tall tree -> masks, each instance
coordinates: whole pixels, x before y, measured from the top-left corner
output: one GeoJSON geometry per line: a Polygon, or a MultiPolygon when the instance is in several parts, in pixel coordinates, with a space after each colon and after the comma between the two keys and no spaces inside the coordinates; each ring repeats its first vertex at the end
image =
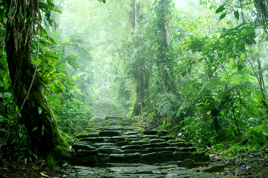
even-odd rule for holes
{"type": "Polygon", "coordinates": [[[39,51],[38,49],[39,37],[45,31],[41,26],[41,15],[40,11],[43,11],[47,19],[51,24],[52,20],[50,17],[50,11],[54,9],[54,5],[49,1],[46,3],[42,1],[30,0],[15,1],[5,0],[3,1],[7,16],[6,27],[6,36],[5,45],[9,70],[13,91],[17,104],[21,110],[20,111],[21,120],[24,124],[28,132],[29,137],[28,142],[34,151],[46,157],[52,164],[57,162],[61,156],[64,156],[67,151],[67,144],[62,137],[58,129],[56,121],[47,101],[43,95],[43,87],[40,76],[36,70],[38,65],[32,63],[33,59],[38,60],[38,55],[39,51]],[[35,42],[36,51],[33,50],[33,39],[35,42]],[[35,56],[34,52],[36,52],[36,56],[35,56]]]}
{"type": "Polygon", "coordinates": [[[132,17],[133,33],[134,39],[133,37],[134,49],[133,57],[135,62],[134,63],[135,72],[134,75],[136,86],[136,100],[135,102],[132,116],[136,116],[142,114],[142,113],[144,106],[144,100],[143,102],[144,94],[144,90],[148,88],[149,87],[149,83],[150,75],[145,69],[144,64],[145,63],[144,58],[141,51],[140,36],[139,27],[140,29],[141,17],[141,7],[140,0],[132,0],[132,13],[131,17],[132,17]]]}
{"type": "Polygon", "coordinates": [[[171,34],[170,25],[170,18],[171,12],[170,14],[171,6],[171,0],[159,0],[161,1],[157,1],[156,12],[157,17],[158,35],[158,48],[157,59],[158,73],[161,84],[159,85],[164,85],[162,89],[163,93],[169,92],[171,88],[171,85],[169,76],[168,72],[170,69],[171,65],[171,61],[169,48],[170,42],[170,32],[171,34]]]}

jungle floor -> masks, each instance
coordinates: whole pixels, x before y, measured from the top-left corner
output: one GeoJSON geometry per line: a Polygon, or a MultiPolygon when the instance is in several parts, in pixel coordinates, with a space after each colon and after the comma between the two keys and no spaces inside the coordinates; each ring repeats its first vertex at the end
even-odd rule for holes
{"type": "MultiPolygon", "coordinates": [[[[246,155],[241,154],[239,157],[232,159],[227,158],[220,155],[212,154],[210,156],[210,165],[215,168],[216,167],[220,171],[219,166],[228,164],[228,166],[224,168],[222,172],[214,172],[213,177],[238,177],[253,178],[257,177],[260,178],[264,178],[268,177],[268,153],[264,150],[257,153],[253,153],[246,155]]],[[[74,177],[73,174],[77,171],[77,167],[67,164],[65,164],[59,167],[56,167],[53,169],[47,167],[44,161],[39,160],[34,163],[26,163],[22,161],[18,163],[16,162],[12,162],[5,160],[1,160],[0,165],[0,178],[29,178],[48,177],[53,178],[68,177],[74,177]]],[[[198,167],[190,169],[197,172],[208,167],[198,167]]],[[[90,170],[95,170],[91,166],[90,170]]],[[[170,177],[164,175],[162,177],[170,177]]],[[[97,170],[96,175],[97,177],[98,172],[97,170]]]]}

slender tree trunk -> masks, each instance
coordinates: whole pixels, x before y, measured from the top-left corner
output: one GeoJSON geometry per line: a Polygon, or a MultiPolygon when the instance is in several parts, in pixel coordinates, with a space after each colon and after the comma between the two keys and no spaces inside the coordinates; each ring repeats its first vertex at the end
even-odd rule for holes
{"type": "Polygon", "coordinates": [[[169,57],[169,49],[168,49],[170,41],[170,31],[169,18],[170,0],[160,0],[162,1],[158,1],[158,9],[157,13],[158,19],[158,27],[159,31],[158,36],[158,40],[159,48],[157,57],[159,70],[158,75],[159,73],[159,78],[163,84],[162,92],[165,93],[169,92],[171,90],[170,79],[168,72],[170,69],[170,65],[171,61],[169,57]]]}
{"type": "Polygon", "coordinates": [[[48,103],[42,94],[43,88],[40,77],[37,73],[29,94],[28,93],[35,71],[35,67],[32,62],[31,55],[32,51],[31,46],[34,26],[38,23],[34,20],[39,9],[38,8],[37,1],[24,1],[20,2],[16,1],[7,1],[7,7],[11,10],[6,13],[11,14],[15,16],[8,16],[7,24],[6,47],[7,58],[12,87],[13,87],[13,93],[16,99],[18,106],[21,107],[26,97],[28,97],[21,111],[21,119],[27,129],[29,138],[28,143],[32,148],[33,150],[47,158],[50,164],[58,163],[61,158],[67,154],[67,145],[59,132],[55,118],[50,108],[48,103]],[[28,21],[22,21],[21,17],[27,19],[28,21]],[[14,14],[10,11],[16,9],[14,14]]]}
{"type": "Polygon", "coordinates": [[[144,79],[145,71],[143,67],[144,67],[144,60],[143,60],[139,47],[140,49],[139,34],[139,29],[141,18],[140,13],[140,0],[134,0],[132,1],[133,5],[133,13],[135,14],[134,17],[134,24],[133,28],[134,34],[134,43],[135,51],[133,56],[135,61],[135,68],[136,74],[135,72],[136,90],[136,99],[134,107],[132,116],[136,116],[142,114],[143,109],[144,105],[143,97],[144,91],[143,93],[144,87],[144,79]]]}

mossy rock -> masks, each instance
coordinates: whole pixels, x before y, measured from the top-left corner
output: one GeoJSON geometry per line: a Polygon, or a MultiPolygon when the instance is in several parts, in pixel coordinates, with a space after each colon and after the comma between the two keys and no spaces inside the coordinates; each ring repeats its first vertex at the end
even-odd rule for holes
{"type": "Polygon", "coordinates": [[[74,143],[72,147],[73,147],[74,150],[82,149],[87,150],[96,150],[96,147],[93,146],[85,142],[77,142],[75,143],[74,143]]]}
{"type": "Polygon", "coordinates": [[[171,151],[163,151],[159,152],[155,152],[144,154],[142,156],[144,162],[147,163],[157,163],[164,162],[172,160],[173,154],[173,152],[171,151]]]}
{"type": "Polygon", "coordinates": [[[142,157],[140,153],[128,153],[124,154],[111,154],[109,158],[111,163],[133,163],[142,162],[142,157]]]}
{"type": "Polygon", "coordinates": [[[188,159],[191,158],[193,153],[189,152],[173,152],[173,160],[176,161],[182,161],[188,158],[188,159]]]}
{"type": "Polygon", "coordinates": [[[83,165],[90,166],[94,166],[98,164],[98,159],[97,155],[88,155],[90,156],[76,157],[75,156],[71,158],[69,162],[75,165],[83,165]]]}
{"type": "Polygon", "coordinates": [[[99,135],[99,133],[84,133],[82,134],[77,134],[76,133],[75,138],[79,138],[90,137],[98,137],[99,135]]]}
{"type": "Polygon", "coordinates": [[[196,162],[205,162],[210,161],[210,158],[208,154],[205,153],[207,152],[193,152],[191,159],[192,159],[196,162]]]}
{"type": "Polygon", "coordinates": [[[122,120],[124,118],[120,117],[116,117],[110,116],[106,116],[105,115],[104,120],[122,120]]]}

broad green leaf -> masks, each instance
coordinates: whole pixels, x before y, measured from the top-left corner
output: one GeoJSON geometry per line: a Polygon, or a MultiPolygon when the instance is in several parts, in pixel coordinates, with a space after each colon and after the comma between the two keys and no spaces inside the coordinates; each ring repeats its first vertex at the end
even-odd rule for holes
{"type": "Polygon", "coordinates": [[[33,156],[37,159],[38,159],[38,156],[34,153],[32,153],[33,156]]]}
{"type": "Polygon", "coordinates": [[[175,125],[175,126],[170,129],[172,130],[179,127],[179,125],[175,125]]]}
{"type": "Polygon", "coordinates": [[[239,13],[237,9],[235,12],[234,10],[234,15],[237,20],[239,20],[239,13]]]}
{"type": "Polygon", "coordinates": [[[23,148],[18,149],[22,151],[24,150],[27,150],[28,148],[27,147],[23,147],[23,148]]]}
{"type": "Polygon", "coordinates": [[[195,105],[195,107],[200,105],[204,105],[204,103],[199,103],[195,105]]]}
{"type": "Polygon", "coordinates": [[[52,32],[52,27],[50,25],[49,30],[51,34],[52,32]]]}
{"type": "Polygon", "coordinates": [[[39,116],[42,112],[42,108],[38,107],[38,110],[39,116]]]}
{"type": "Polygon", "coordinates": [[[223,11],[224,9],[225,11],[225,7],[224,6],[226,5],[223,5],[219,7],[216,11],[216,13],[219,13],[223,11]]]}
{"type": "Polygon", "coordinates": [[[226,14],[227,13],[224,13],[220,16],[219,21],[224,18],[225,18],[226,14]]]}
{"type": "Polygon", "coordinates": [[[32,131],[32,132],[38,129],[38,126],[37,126],[33,128],[32,131]]]}
{"type": "Polygon", "coordinates": [[[18,162],[25,156],[23,155],[22,155],[18,157],[17,162],[18,162]]]}
{"type": "Polygon", "coordinates": [[[170,123],[166,125],[165,124],[165,128],[169,126],[170,125],[172,124],[170,123]]]}

